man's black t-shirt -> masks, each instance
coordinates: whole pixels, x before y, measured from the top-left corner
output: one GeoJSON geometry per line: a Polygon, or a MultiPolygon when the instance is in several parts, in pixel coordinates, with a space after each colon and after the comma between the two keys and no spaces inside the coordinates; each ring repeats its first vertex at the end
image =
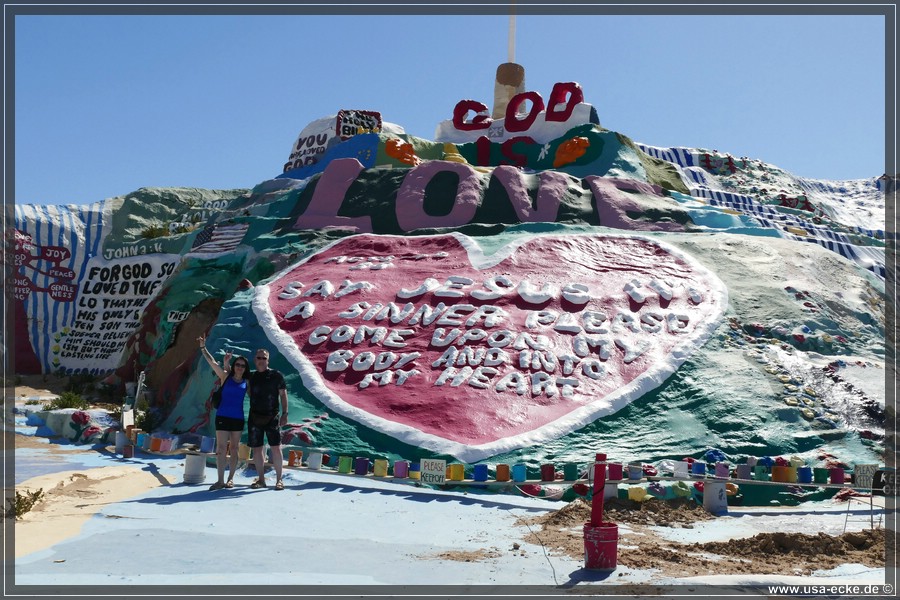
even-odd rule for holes
{"type": "Polygon", "coordinates": [[[286,389],[284,377],[279,371],[271,369],[264,371],[258,371],[251,374],[249,380],[250,410],[255,413],[273,415],[278,414],[280,406],[279,390],[286,389]]]}

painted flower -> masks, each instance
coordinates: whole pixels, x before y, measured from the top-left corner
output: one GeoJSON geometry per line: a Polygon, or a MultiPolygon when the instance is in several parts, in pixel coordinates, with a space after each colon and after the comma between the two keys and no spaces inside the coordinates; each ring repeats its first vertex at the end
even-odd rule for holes
{"type": "Polygon", "coordinates": [[[282,445],[295,443],[293,439],[297,438],[303,443],[311,445],[315,440],[312,434],[318,431],[315,425],[320,425],[322,421],[328,419],[328,414],[324,413],[314,418],[303,418],[303,422],[299,424],[288,424],[287,429],[282,432],[282,445]]]}
{"type": "Polygon", "coordinates": [[[71,416],[71,420],[76,424],[84,426],[90,422],[90,415],[83,411],[75,411],[71,416]]]}
{"type": "Polygon", "coordinates": [[[68,425],[74,430],[74,434],[70,438],[71,440],[76,441],[81,440],[85,431],[92,428],[88,426],[91,419],[89,414],[83,411],[75,411],[71,416],[71,421],[68,425]]]}
{"type": "Polygon", "coordinates": [[[282,444],[292,444],[295,438],[299,438],[302,443],[311,444],[313,440],[309,434],[304,430],[303,426],[295,425],[288,429],[282,432],[282,444]]]}
{"type": "Polygon", "coordinates": [[[85,429],[82,433],[82,439],[87,440],[103,432],[102,431],[101,428],[95,425],[91,425],[85,429]]]}

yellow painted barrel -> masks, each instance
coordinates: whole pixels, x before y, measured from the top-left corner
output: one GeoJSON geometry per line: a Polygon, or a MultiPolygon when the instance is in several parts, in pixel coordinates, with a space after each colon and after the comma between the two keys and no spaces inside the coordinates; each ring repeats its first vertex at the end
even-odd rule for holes
{"type": "Polygon", "coordinates": [[[638,486],[633,486],[628,489],[628,499],[640,502],[644,500],[647,495],[647,491],[645,488],[638,486]]]}
{"type": "Polygon", "coordinates": [[[374,459],[373,474],[376,477],[383,477],[387,476],[388,462],[386,459],[374,459]]]}
{"type": "Polygon", "coordinates": [[[464,465],[460,463],[453,463],[448,466],[449,474],[448,479],[454,481],[462,481],[464,478],[464,465]]]}
{"type": "Polygon", "coordinates": [[[238,454],[238,459],[244,461],[248,461],[250,458],[251,449],[247,444],[241,443],[239,447],[238,454]]]}

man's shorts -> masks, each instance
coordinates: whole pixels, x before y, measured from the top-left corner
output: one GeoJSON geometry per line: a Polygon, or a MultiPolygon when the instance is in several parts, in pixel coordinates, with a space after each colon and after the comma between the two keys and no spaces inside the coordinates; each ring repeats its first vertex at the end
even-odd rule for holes
{"type": "Polygon", "coordinates": [[[265,426],[259,426],[255,425],[252,419],[248,419],[248,446],[254,448],[263,446],[263,437],[264,435],[270,447],[277,447],[281,445],[281,437],[279,425],[279,416],[275,415],[265,426]]]}

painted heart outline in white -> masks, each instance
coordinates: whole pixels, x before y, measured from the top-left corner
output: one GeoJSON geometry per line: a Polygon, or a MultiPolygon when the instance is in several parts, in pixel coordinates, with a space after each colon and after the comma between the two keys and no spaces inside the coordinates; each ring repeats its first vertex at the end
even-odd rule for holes
{"type": "MultiPolygon", "coordinates": [[[[339,239],[288,267],[257,287],[252,306],[269,339],[300,375],[305,387],[335,412],[409,444],[470,462],[555,439],[616,411],[659,385],[713,334],[727,306],[727,290],[720,280],[692,257],[667,243],[645,237],[620,234],[561,234],[529,235],[509,241],[495,252],[486,255],[475,238],[455,233],[436,236],[395,236],[364,234],[339,239]],[[433,360],[455,343],[436,348],[423,340],[436,338],[436,325],[416,327],[395,350],[422,350],[422,357],[412,363],[420,373],[403,384],[357,386],[363,371],[327,374],[325,356],[344,346],[331,340],[314,347],[311,333],[317,326],[334,330],[349,319],[335,320],[336,310],[346,310],[361,298],[421,305],[425,296],[436,293],[434,281],[423,295],[409,296],[430,273],[437,282],[453,277],[475,282],[471,285],[457,284],[463,298],[443,297],[444,302],[469,306],[502,304],[512,324],[511,333],[550,333],[553,353],[572,357],[577,338],[606,338],[605,346],[591,347],[590,355],[606,353],[604,376],[597,379],[582,377],[589,369],[574,372],[581,377],[573,397],[563,398],[564,385],[557,382],[555,399],[542,394],[518,393],[511,384],[501,393],[496,390],[500,372],[489,378],[489,387],[473,388],[473,380],[454,387],[450,377],[440,386],[433,384],[442,368],[432,368],[433,360]],[[485,291],[483,279],[497,276],[526,281],[536,272],[536,287],[552,279],[558,292],[555,298],[539,304],[539,289],[503,287],[504,296],[496,301],[473,301],[470,289],[485,291]],[[620,332],[609,336],[577,334],[563,324],[563,312],[587,322],[586,315],[597,312],[607,315],[620,332]],[[336,299],[341,277],[349,275],[355,283],[367,277],[375,281],[374,290],[359,290],[336,299]],[[327,285],[320,284],[327,269],[335,281],[327,285]],[[312,315],[302,311],[301,303],[313,303],[312,315]],[[291,290],[291,283],[300,280],[304,287],[291,290]],[[291,301],[277,299],[295,290],[291,301]],[[398,279],[390,289],[386,274],[398,279]],[[417,379],[431,368],[432,378],[417,379]],[[632,354],[631,363],[614,361],[626,358],[632,354]]],[[[513,359],[503,366],[532,376],[535,370],[514,368],[520,358],[508,347],[513,359]]],[[[456,328],[465,333],[478,328],[469,326],[456,328]]],[[[499,332],[499,326],[483,330],[499,332]]]]}

